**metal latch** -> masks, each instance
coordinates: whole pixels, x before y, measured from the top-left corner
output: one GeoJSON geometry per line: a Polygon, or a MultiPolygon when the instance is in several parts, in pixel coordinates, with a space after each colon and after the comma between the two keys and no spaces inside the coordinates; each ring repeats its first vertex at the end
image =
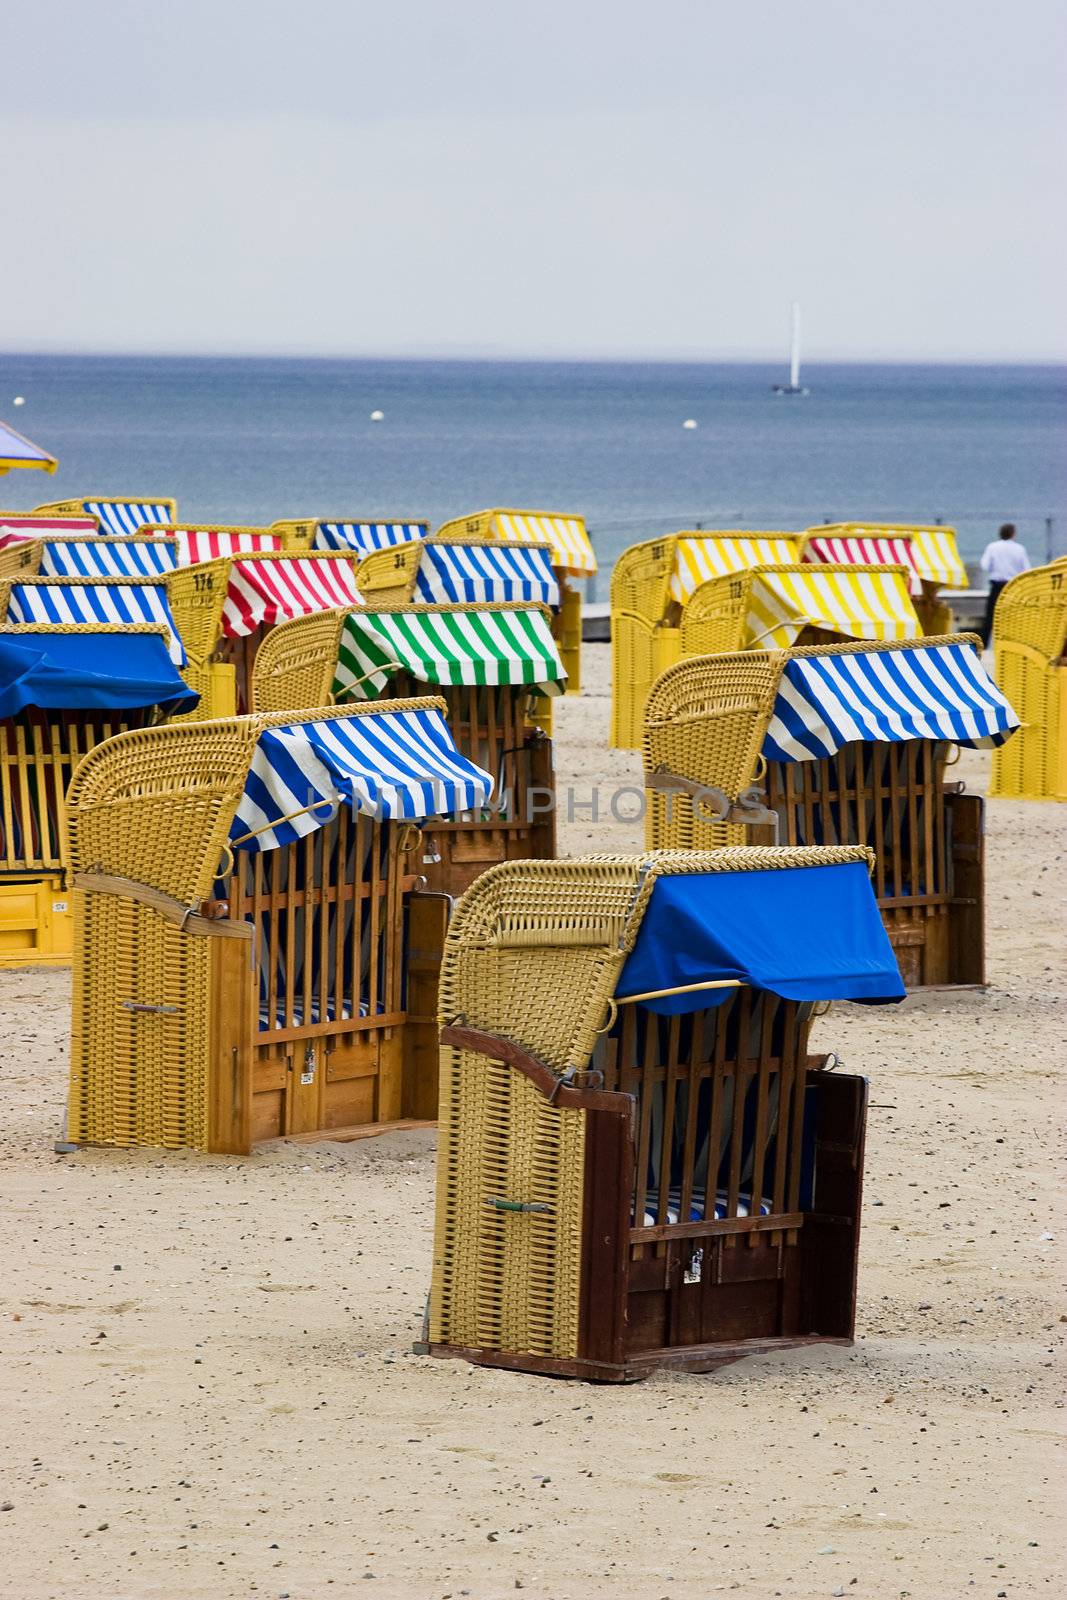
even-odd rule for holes
{"type": "Polygon", "coordinates": [[[303,1069],[301,1073],[301,1086],[313,1085],[315,1074],[315,1052],[313,1044],[308,1043],[305,1050],[303,1069]]]}

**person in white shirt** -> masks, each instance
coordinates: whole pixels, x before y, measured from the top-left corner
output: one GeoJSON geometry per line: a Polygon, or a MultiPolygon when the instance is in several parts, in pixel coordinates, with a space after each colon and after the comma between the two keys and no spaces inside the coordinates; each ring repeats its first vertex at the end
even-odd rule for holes
{"type": "Polygon", "coordinates": [[[998,539],[988,544],[981,558],[981,570],[989,577],[989,589],[984,620],[981,632],[984,646],[988,648],[992,635],[994,615],[997,601],[1006,583],[1028,569],[1030,565],[1028,554],[1023,546],[1016,542],[1016,526],[1012,523],[1006,523],[1000,526],[998,539]]]}

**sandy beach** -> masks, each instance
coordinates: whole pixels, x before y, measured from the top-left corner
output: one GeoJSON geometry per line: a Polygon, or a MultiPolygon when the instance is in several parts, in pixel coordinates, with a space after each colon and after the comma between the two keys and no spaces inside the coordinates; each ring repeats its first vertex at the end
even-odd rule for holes
{"type": "MultiPolygon", "coordinates": [[[[711,1376],[664,1376],[621,1388],[546,1380],[413,1356],[430,1272],[434,1134],[395,1134],[348,1144],[278,1145],[249,1159],[93,1149],[57,1156],[66,1091],[69,973],[0,971],[0,1151],[4,1276],[0,1317],[5,1394],[0,1423],[0,1594],[16,1600],[316,1600],[335,1595],[491,1600],[522,1591],[533,1600],[702,1600],[711,1595],[995,1600],[1063,1593],[1063,1399],[1063,1204],[1056,1187],[1065,1080],[1064,807],[991,801],[987,812],[988,990],[915,995],[897,1009],[839,1005],[816,1024],[815,1049],[834,1049],[872,1085],[856,1344],[746,1361],[711,1376]]],[[[641,826],[609,809],[612,787],[641,784],[638,755],[607,751],[609,650],[585,647],[585,693],[558,710],[557,774],[582,803],[599,787],[602,819],[562,810],[560,852],[641,848],[641,826]]],[[[983,791],[989,755],[966,751],[956,774],[983,791]]]]}

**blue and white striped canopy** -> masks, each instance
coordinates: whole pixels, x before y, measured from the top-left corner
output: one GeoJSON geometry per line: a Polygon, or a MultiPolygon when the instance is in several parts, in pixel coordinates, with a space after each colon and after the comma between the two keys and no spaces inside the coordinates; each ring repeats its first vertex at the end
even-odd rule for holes
{"type": "Polygon", "coordinates": [[[428,523],[412,522],[401,523],[387,522],[322,522],[317,525],[312,547],[316,549],[337,550],[353,550],[365,554],[423,538],[428,534],[428,523]]]}
{"type": "Polygon", "coordinates": [[[487,604],[513,602],[540,602],[554,608],[559,606],[560,595],[559,586],[552,564],[552,552],[548,546],[514,544],[495,546],[479,542],[463,545],[428,543],[423,548],[413,598],[419,602],[487,604]]]}
{"type": "Polygon", "coordinates": [[[176,568],[176,546],[163,539],[144,539],[124,538],[120,540],[45,540],[42,545],[38,575],[53,577],[149,577],[162,576],[176,568]]]}
{"type": "Polygon", "coordinates": [[[169,657],[177,666],[185,666],[187,657],[171,612],[164,582],[118,583],[112,581],[68,583],[58,581],[44,583],[12,582],[6,621],[10,623],[48,623],[71,624],[100,623],[150,623],[167,629],[169,657]]]}
{"type": "Polygon", "coordinates": [[[417,820],[483,808],[491,795],[494,780],[458,752],[441,711],[432,709],[380,712],[265,729],[259,736],[242,798],[229,833],[236,848],[266,852],[309,834],[329,822],[341,804],[373,818],[417,820]]]}
{"type": "Polygon", "coordinates": [[[975,649],[966,643],[949,644],[799,656],[788,661],[779,680],[777,696],[761,752],[768,761],[791,762],[822,759],[852,742],[900,742],[916,739],[942,740],[969,746],[994,746],[1003,743],[1020,724],[1019,718],[985,670],[975,649]]]}
{"type": "Polygon", "coordinates": [[[88,501],[82,503],[86,512],[97,517],[102,531],[118,535],[134,534],[145,525],[167,525],[172,521],[168,504],[139,501],[106,500],[98,502],[88,501]]]}

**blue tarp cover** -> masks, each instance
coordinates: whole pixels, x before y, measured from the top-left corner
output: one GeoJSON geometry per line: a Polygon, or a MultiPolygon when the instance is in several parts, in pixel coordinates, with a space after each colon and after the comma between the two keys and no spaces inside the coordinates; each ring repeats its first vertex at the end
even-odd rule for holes
{"type": "MultiPolygon", "coordinates": [[[[616,987],[619,998],[728,977],[797,1001],[845,1000],[884,1002],[902,999],[905,993],[897,963],[880,916],[865,862],[826,866],[659,876],[632,950],[616,987]]],[[[711,989],[644,1002],[654,1011],[669,1015],[710,1008],[728,999],[731,989],[711,989]]]]}
{"type": "Polygon", "coordinates": [[[29,707],[60,710],[127,709],[161,706],[172,712],[193,711],[200,697],[187,686],[169,658],[167,640],[160,634],[124,632],[97,633],[90,630],[74,633],[30,633],[0,637],[0,717],[10,717],[29,707]]]}

